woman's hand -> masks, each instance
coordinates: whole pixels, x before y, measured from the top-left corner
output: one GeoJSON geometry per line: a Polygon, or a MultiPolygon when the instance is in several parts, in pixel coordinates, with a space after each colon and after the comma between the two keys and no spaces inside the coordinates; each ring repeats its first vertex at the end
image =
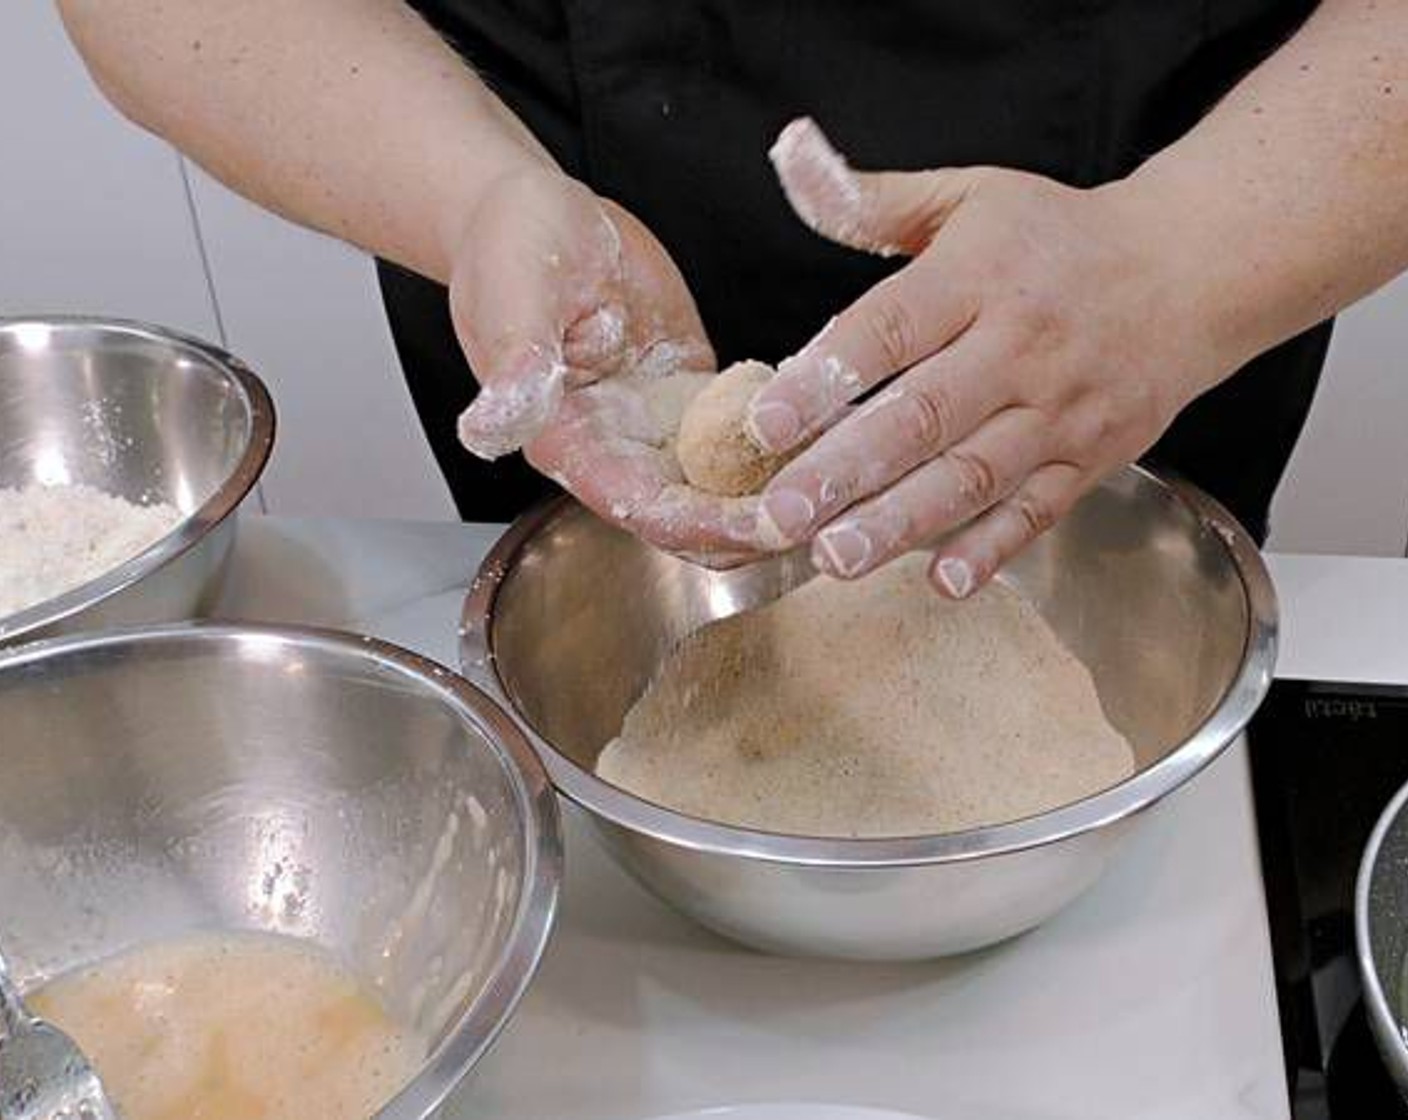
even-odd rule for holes
{"type": "Polygon", "coordinates": [[[749,422],[755,439],[769,450],[784,450],[824,430],[817,442],[774,477],[763,496],[761,523],[773,548],[813,540],[813,557],[823,571],[853,578],[956,529],[938,545],[931,578],[950,597],[967,596],[1066,512],[1086,490],[1151,447],[1182,407],[1250,356],[1219,352],[1193,298],[1198,282],[1179,247],[1177,225],[1119,184],[1095,190],[1076,190],[1038,176],[990,167],[905,173],[856,173],[834,152],[812,121],[797,121],[785,130],[772,154],[794,209],[819,233],[856,248],[914,258],[832,321],[751,403],[749,422]]]}
{"type": "Polygon", "coordinates": [[[689,374],[713,370],[714,356],[688,288],[666,251],[636,217],[555,170],[537,169],[505,176],[486,191],[460,233],[450,283],[451,312],[462,347],[483,388],[460,420],[460,440],[475,454],[492,459],[522,448],[535,468],[557,481],[601,516],[623,526],[657,547],[715,563],[735,562],[754,549],[756,504],[716,498],[686,487],[671,445],[680,397],[697,388],[689,374]]]}

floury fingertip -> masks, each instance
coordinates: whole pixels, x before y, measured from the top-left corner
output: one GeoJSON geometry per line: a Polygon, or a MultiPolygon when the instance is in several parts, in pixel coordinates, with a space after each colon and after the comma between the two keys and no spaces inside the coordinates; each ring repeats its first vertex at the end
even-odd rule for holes
{"type": "Polygon", "coordinates": [[[479,458],[492,461],[518,450],[533,439],[550,421],[563,397],[567,369],[560,361],[553,361],[544,372],[515,379],[507,385],[491,382],[483,387],[471,405],[461,415],[458,422],[458,436],[463,446],[479,458]]]}
{"type": "Polygon", "coordinates": [[[786,197],[796,214],[814,231],[833,240],[885,257],[900,253],[898,246],[874,239],[869,233],[866,194],[861,179],[812,117],[796,118],[783,128],[768,153],[786,197]]]}
{"type": "Polygon", "coordinates": [[[813,229],[830,236],[845,236],[852,232],[859,218],[863,200],[862,190],[855,174],[812,118],[802,117],[792,121],[781,131],[768,154],[789,201],[799,217],[813,229]]]}

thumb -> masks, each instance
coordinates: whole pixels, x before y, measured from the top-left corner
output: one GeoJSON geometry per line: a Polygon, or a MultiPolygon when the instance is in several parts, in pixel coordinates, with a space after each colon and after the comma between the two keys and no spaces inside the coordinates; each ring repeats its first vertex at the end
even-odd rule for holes
{"type": "Polygon", "coordinates": [[[916,255],[933,239],[982,174],[981,168],[940,169],[909,172],[857,172],[833,146],[813,119],[804,117],[793,120],[781,131],[769,154],[789,203],[801,219],[817,233],[843,245],[884,256],[916,255]]]}

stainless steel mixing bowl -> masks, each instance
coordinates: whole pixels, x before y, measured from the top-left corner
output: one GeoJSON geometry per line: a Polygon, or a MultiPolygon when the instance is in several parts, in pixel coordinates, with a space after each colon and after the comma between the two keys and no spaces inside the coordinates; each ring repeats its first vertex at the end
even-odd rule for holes
{"type": "Polygon", "coordinates": [[[85,483],[137,503],[168,502],[187,515],[177,528],[138,556],[82,586],[0,620],[0,644],[116,625],[186,618],[199,611],[214,586],[233,539],[236,510],[259,478],[273,445],[274,415],[269,395],[256,376],[232,356],[212,346],[172,332],[135,323],[72,318],[0,319],[0,487],[64,483],[85,483]]]}
{"type": "Polygon", "coordinates": [[[428,1038],[434,1048],[419,1075],[379,1114],[380,1120],[416,1120],[431,1114],[490,1044],[516,1005],[544,948],[557,900],[561,853],[556,803],[541,764],[512,721],[457,675],[386,643],[325,632],[231,625],[191,624],[52,639],[0,653],[0,933],[17,980],[27,986],[135,945],[196,930],[269,931],[323,945],[380,995],[388,1010],[428,1038]]]}
{"type": "Polygon", "coordinates": [[[1383,812],[1366,847],[1358,874],[1355,898],[1355,928],[1357,957],[1369,1023],[1384,1061],[1401,1093],[1408,1101],[1408,785],[1403,786],[1383,812]]]}
{"type": "Polygon", "coordinates": [[[706,622],[767,600],[796,577],[797,556],[725,573],[709,572],[654,551],[570,503],[556,503],[517,522],[487,558],[464,604],[461,657],[466,675],[506,705],[539,750],[559,791],[587,811],[615,858],[658,894],[715,931],[768,950],[860,958],[916,958],[971,950],[1020,933],[1056,913],[1096,879],[1139,811],[1162,799],[1208,765],[1243,728],[1269,687],[1274,658],[1276,605],[1269,577],[1253,543],[1221,507],[1194,489],[1130,467],[1105,483],[1004,573],[1032,601],[1071,650],[1090,668],[1107,715],[1135,747],[1138,769],[1133,777],[1088,799],[1021,821],[945,835],[863,841],[796,838],[734,828],[681,815],[616,789],[592,775],[595,759],[679,638],[706,622]]]}

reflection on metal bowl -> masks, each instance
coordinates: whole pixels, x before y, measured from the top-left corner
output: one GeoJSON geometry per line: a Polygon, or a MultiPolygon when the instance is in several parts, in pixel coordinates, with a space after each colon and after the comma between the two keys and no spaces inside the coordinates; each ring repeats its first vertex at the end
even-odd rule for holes
{"type": "Polygon", "coordinates": [[[0,652],[0,841],[0,936],[17,979],[27,987],[122,951],[200,931],[265,931],[309,940],[326,950],[381,1001],[393,1018],[430,1041],[433,1050],[420,1072],[379,1115],[379,1120],[416,1120],[431,1115],[492,1042],[518,1003],[543,950],[554,913],[561,868],[559,822],[551,787],[532,749],[499,709],[455,674],[386,643],[320,631],[198,624],[63,637],[0,652]]]}
{"type": "Polygon", "coordinates": [[[659,553],[568,502],[557,502],[518,521],[487,558],[466,601],[462,622],[462,664],[468,676],[507,706],[540,752],[559,791],[586,811],[616,859],[655,892],[704,924],[748,944],[772,951],[856,958],[919,958],[976,949],[1029,929],[1057,912],[1094,882],[1140,812],[1171,793],[1209,764],[1242,729],[1269,687],[1274,657],[1277,604],[1255,544],[1222,508],[1194,489],[1130,467],[1105,483],[1005,572],[1091,671],[1108,717],[1135,747],[1138,769],[1130,779],[1092,797],[1025,820],[957,833],[890,840],[822,840],[743,830],[685,816],[639,799],[596,778],[595,759],[677,640],[706,622],[768,600],[797,580],[799,557],[790,556],[729,572],[711,572],[659,553]]]}
{"type": "Polygon", "coordinates": [[[1369,1026],[1391,1075],[1404,1097],[1408,1099],[1408,1030],[1405,980],[1408,976],[1408,785],[1398,791],[1382,814],[1368,842],[1358,874],[1355,897],[1355,927],[1357,959],[1369,1026]]]}
{"type": "Polygon", "coordinates": [[[236,511],[256,483],[273,446],[274,416],[269,395],[257,378],[235,358],[210,345],[162,329],[133,323],[72,318],[0,319],[0,487],[83,483],[135,503],[166,502],[185,515],[174,530],[119,567],[46,601],[0,619],[0,644],[116,625],[181,619],[196,613],[212,591],[233,539],[236,511]]]}

